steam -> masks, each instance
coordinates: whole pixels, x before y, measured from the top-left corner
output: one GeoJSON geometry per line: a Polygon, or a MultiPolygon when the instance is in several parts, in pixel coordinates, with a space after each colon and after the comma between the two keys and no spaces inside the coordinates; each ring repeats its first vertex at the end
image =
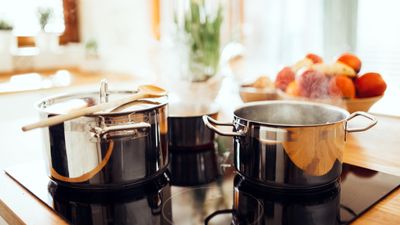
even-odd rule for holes
{"type": "Polygon", "coordinates": [[[346,118],[345,114],[333,108],[322,105],[305,103],[306,102],[286,101],[277,101],[273,102],[254,105],[241,108],[235,111],[235,115],[241,118],[257,122],[283,126],[288,125],[288,126],[301,125],[320,125],[337,122],[346,118]]]}

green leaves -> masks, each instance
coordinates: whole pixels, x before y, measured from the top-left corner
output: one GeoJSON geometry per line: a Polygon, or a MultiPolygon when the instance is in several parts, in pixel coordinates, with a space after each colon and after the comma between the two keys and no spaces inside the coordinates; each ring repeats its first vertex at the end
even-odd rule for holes
{"type": "Polygon", "coordinates": [[[206,8],[204,0],[190,0],[190,10],[185,14],[184,29],[188,36],[190,44],[189,67],[194,76],[192,81],[203,81],[216,74],[218,69],[220,54],[220,32],[223,19],[221,4],[219,5],[215,16],[212,16],[206,13],[206,8]]]}
{"type": "Polygon", "coordinates": [[[4,20],[0,20],[0,30],[12,30],[13,28],[13,26],[6,21],[4,20]]]}

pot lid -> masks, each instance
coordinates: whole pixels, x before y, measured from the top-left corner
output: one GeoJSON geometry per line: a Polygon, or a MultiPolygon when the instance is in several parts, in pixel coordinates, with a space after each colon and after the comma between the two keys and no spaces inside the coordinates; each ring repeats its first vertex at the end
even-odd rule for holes
{"type": "MultiPolygon", "coordinates": [[[[37,105],[38,110],[44,112],[52,114],[65,114],[82,108],[99,104],[102,102],[99,92],[88,92],[86,93],[65,94],[47,98],[40,101],[37,105]]],[[[95,113],[97,115],[104,115],[128,113],[150,110],[167,104],[167,97],[149,98],[145,98],[138,100],[120,106],[95,113]]],[[[136,93],[136,91],[110,91],[107,95],[108,101],[112,101],[118,99],[124,98],[136,93]]]]}

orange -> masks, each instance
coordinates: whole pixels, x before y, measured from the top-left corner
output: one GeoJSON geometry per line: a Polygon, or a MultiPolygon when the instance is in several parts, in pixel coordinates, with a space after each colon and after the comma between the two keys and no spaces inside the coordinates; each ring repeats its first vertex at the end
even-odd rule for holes
{"type": "Polygon", "coordinates": [[[337,60],[337,61],[347,65],[354,69],[355,72],[358,73],[360,71],[361,67],[362,64],[360,59],[356,56],[352,54],[348,53],[343,53],[337,60]]]}
{"type": "Polygon", "coordinates": [[[289,83],[286,89],[286,93],[293,96],[300,96],[300,91],[296,81],[293,81],[289,83]]]}
{"type": "Polygon", "coordinates": [[[340,75],[332,78],[329,83],[329,94],[332,96],[340,96],[346,98],[354,98],[356,94],[356,89],[354,84],[352,80],[348,77],[344,75],[340,75]]]}

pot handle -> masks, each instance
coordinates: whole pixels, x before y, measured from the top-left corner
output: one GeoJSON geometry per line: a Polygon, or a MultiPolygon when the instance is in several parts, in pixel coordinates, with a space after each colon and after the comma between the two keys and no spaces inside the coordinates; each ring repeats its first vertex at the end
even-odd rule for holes
{"type": "Polygon", "coordinates": [[[78,183],[86,181],[90,179],[96,175],[99,171],[101,171],[108,162],[112,154],[114,148],[114,144],[113,140],[110,140],[110,142],[104,158],[95,168],[88,172],[83,174],[83,175],[76,177],[67,177],[60,174],[53,168],[50,169],[51,176],[58,180],[71,183],[78,183]]]}
{"type": "Polygon", "coordinates": [[[345,120],[348,122],[354,118],[358,116],[361,116],[370,120],[371,121],[366,127],[358,128],[347,128],[347,122],[346,125],[346,132],[350,133],[355,132],[360,132],[365,131],[369,129],[377,124],[377,121],[375,117],[367,113],[359,111],[353,113],[345,120]]]}
{"type": "Polygon", "coordinates": [[[203,117],[202,118],[204,123],[207,127],[215,132],[220,135],[225,136],[232,136],[236,137],[237,136],[245,136],[245,134],[241,132],[225,132],[220,130],[216,127],[213,125],[226,126],[235,126],[231,123],[225,122],[221,122],[214,119],[207,115],[203,115],[203,117]]]}
{"type": "Polygon", "coordinates": [[[119,125],[108,126],[100,127],[93,127],[93,130],[98,137],[102,137],[108,133],[110,132],[117,131],[131,130],[143,128],[148,128],[152,126],[148,123],[144,122],[140,122],[138,123],[127,124],[119,125]]]}

